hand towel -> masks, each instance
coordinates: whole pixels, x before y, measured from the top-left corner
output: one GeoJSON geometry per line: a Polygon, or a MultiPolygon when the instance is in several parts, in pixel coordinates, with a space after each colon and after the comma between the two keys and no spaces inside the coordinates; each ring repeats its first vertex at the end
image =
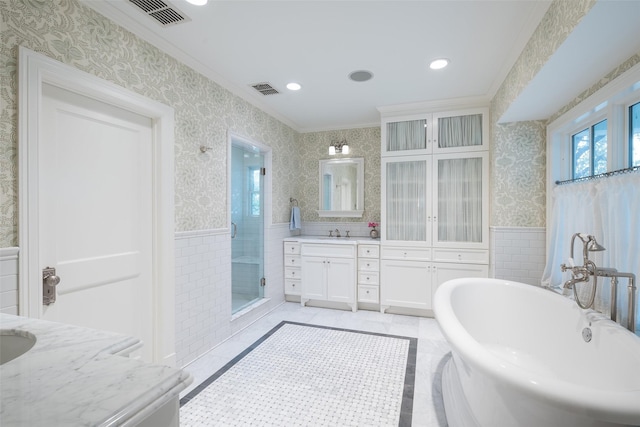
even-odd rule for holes
{"type": "Polygon", "coordinates": [[[291,211],[290,228],[290,230],[297,230],[301,229],[300,209],[298,206],[294,206],[291,211]]]}

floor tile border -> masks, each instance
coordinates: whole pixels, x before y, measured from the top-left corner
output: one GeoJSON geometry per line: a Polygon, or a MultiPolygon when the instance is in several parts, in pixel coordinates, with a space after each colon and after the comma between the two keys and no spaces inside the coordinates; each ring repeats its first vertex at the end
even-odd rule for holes
{"type": "Polygon", "coordinates": [[[279,329],[288,324],[307,327],[378,336],[382,337],[409,340],[409,346],[405,374],[405,378],[399,422],[399,427],[411,426],[412,418],[416,371],[417,347],[417,338],[357,330],[289,321],[282,321],[268,332],[244,350],[180,400],[180,407],[182,407],[204,390],[212,383],[262,343],[276,333],[279,329]]]}

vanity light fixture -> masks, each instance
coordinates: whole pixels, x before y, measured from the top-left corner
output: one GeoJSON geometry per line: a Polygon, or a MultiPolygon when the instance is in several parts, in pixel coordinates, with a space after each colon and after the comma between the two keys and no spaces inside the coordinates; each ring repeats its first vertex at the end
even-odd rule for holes
{"type": "Polygon", "coordinates": [[[194,4],[192,5],[202,6],[207,4],[208,0],[185,0],[189,3],[194,4]]]}
{"type": "Polygon", "coordinates": [[[440,58],[432,61],[431,62],[429,66],[431,69],[436,70],[444,68],[449,64],[449,60],[445,58],[440,58]]]}
{"type": "Polygon", "coordinates": [[[329,155],[342,154],[349,154],[349,147],[347,144],[346,139],[344,139],[340,141],[332,141],[329,148],[329,155]]]}
{"type": "Polygon", "coordinates": [[[299,83],[291,82],[286,85],[287,89],[291,90],[292,91],[296,91],[301,89],[301,85],[299,83]]]}

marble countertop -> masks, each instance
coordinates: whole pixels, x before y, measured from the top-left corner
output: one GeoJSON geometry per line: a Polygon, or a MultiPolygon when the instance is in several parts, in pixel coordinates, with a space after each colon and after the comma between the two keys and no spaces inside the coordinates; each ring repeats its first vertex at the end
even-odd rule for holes
{"type": "Polygon", "coordinates": [[[23,355],[0,366],[0,426],[109,426],[134,425],[174,398],[192,381],[190,374],[175,368],[159,365],[154,365],[123,356],[140,345],[138,340],[115,333],[5,314],[0,314],[0,328],[3,332],[12,331],[23,335],[27,332],[36,336],[37,341],[33,348],[23,355]]]}
{"type": "Polygon", "coordinates": [[[284,241],[305,242],[309,243],[338,244],[348,244],[352,245],[363,244],[370,244],[379,245],[380,243],[379,239],[372,239],[368,237],[361,236],[343,237],[313,236],[309,235],[303,235],[299,236],[293,236],[285,238],[284,241]]]}

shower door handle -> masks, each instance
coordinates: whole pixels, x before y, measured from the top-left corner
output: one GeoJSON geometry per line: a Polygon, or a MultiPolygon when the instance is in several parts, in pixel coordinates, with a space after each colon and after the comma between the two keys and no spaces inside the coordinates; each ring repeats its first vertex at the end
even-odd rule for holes
{"type": "Polygon", "coordinates": [[[233,222],[231,224],[232,228],[232,232],[231,237],[233,239],[236,237],[237,233],[237,224],[233,222]]]}

